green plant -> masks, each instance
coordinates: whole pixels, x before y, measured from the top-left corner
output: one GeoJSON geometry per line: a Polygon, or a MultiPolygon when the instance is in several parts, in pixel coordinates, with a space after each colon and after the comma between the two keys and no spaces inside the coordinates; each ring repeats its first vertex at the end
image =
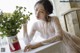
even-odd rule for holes
{"type": "Polygon", "coordinates": [[[33,13],[28,12],[28,14],[24,14],[25,11],[26,13],[26,9],[27,8],[23,7],[16,6],[16,8],[12,14],[10,13],[5,13],[1,12],[0,17],[0,28],[1,36],[0,34],[1,37],[6,36],[14,36],[20,31],[22,24],[26,23],[30,18],[30,15],[33,13]]]}

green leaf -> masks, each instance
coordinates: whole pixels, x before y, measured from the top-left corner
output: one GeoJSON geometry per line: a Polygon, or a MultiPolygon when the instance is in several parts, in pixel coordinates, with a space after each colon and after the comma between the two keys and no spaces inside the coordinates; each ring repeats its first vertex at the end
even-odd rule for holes
{"type": "Polygon", "coordinates": [[[0,32],[2,32],[2,36],[1,34],[0,36],[4,37],[5,36],[13,36],[17,34],[20,30],[22,26],[22,24],[26,23],[29,19],[30,21],[30,17],[32,14],[32,13],[28,11],[27,10],[28,14],[24,14],[22,13],[26,12],[26,7],[18,6],[16,6],[16,9],[12,12],[14,13],[6,13],[2,12],[2,14],[0,16],[0,32]]]}

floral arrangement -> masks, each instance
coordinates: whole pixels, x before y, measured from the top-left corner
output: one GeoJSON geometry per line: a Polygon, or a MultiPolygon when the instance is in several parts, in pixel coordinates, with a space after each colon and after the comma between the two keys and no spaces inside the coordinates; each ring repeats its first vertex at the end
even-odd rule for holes
{"type": "Polygon", "coordinates": [[[9,37],[10,36],[14,36],[20,31],[22,24],[26,23],[29,19],[30,21],[30,15],[33,14],[27,11],[29,13],[25,14],[23,13],[26,12],[26,7],[16,6],[16,9],[12,12],[14,13],[3,13],[1,10],[0,17],[0,30],[1,34],[0,35],[1,37],[8,36],[9,37]]]}

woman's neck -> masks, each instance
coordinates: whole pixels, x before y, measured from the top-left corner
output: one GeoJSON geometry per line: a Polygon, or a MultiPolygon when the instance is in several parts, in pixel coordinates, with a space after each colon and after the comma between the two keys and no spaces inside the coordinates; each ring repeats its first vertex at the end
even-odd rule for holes
{"type": "Polygon", "coordinates": [[[46,22],[50,22],[51,21],[51,17],[49,16],[48,15],[45,19],[46,22]]]}
{"type": "Polygon", "coordinates": [[[43,21],[47,23],[51,21],[51,17],[49,16],[47,17],[44,18],[46,19],[41,19],[41,21],[43,21]]]}

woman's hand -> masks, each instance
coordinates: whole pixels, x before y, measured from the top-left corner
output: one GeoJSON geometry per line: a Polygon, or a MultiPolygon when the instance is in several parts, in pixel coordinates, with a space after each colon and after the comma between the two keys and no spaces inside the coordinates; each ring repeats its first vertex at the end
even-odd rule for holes
{"type": "Polygon", "coordinates": [[[24,52],[29,51],[33,48],[33,45],[28,45],[24,48],[24,52]]]}
{"type": "Polygon", "coordinates": [[[32,45],[31,44],[27,45],[24,49],[24,52],[29,51],[32,49],[38,48],[39,47],[43,45],[41,43],[37,43],[32,45]]]}

